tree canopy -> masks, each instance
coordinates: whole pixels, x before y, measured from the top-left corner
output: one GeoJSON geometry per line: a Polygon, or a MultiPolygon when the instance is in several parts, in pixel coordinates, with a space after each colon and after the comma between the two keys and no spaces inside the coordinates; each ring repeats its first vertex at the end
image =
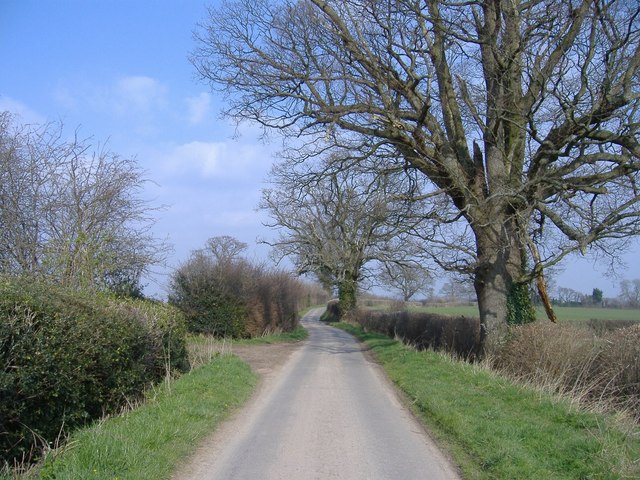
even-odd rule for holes
{"type": "Polygon", "coordinates": [[[405,248],[417,217],[418,204],[405,193],[416,180],[401,172],[388,171],[383,176],[370,159],[366,163],[360,160],[353,165],[348,157],[328,157],[316,162],[284,161],[274,166],[269,177],[269,188],[264,189],[261,207],[271,216],[267,226],[280,230],[278,237],[269,243],[274,247],[274,255],[278,261],[286,256],[292,260],[299,274],[312,273],[322,282],[338,289],[341,311],[345,313],[355,308],[357,286],[372,273],[372,264],[406,264],[416,261],[408,258],[412,252],[405,248]]]}
{"type": "Polygon", "coordinates": [[[191,58],[201,78],[228,94],[226,114],[239,120],[250,119],[286,135],[290,155],[304,159],[334,147],[347,148],[362,155],[385,155],[391,164],[417,170],[430,182],[433,194],[442,193],[448,202],[439,220],[442,225],[456,224],[468,234],[461,250],[446,238],[434,238],[434,258],[453,255],[455,268],[473,273],[482,326],[482,341],[489,347],[505,333],[510,294],[535,278],[544,293],[543,269],[559,262],[569,254],[594,249],[614,258],[630,237],[640,233],[639,157],[640,57],[640,4],[621,0],[448,1],[306,0],[239,0],[212,10],[197,33],[198,46],[191,58]]]}

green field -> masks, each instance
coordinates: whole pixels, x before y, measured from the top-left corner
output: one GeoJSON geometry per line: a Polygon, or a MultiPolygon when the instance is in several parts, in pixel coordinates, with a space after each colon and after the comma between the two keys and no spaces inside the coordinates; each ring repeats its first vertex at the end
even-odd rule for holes
{"type": "MultiPolygon", "coordinates": [[[[560,321],[587,321],[591,319],[608,320],[628,320],[640,322],[640,310],[636,309],[620,309],[589,307],[554,307],[557,316],[560,321]]],[[[437,313],[447,315],[462,315],[472,317],[478,317],[478,311],[476,306],[429,306],[427,307],[410,307],[410,311],[437,313]]],[[[537,307],[538,319],[545,320],[546,316],[542,307],[537,307]]]]}

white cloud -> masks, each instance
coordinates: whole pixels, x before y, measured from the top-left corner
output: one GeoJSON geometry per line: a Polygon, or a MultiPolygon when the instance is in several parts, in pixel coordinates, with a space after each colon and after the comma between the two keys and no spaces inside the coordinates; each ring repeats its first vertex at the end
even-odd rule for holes
{"type": "Polygon", "coordinates": [[[31,124],[42,124],[46,123],[47,119],[23,103],[6,96],[0,96],[0,111],[8,111],[17,116],[19,121],[22,123],[31,124]]]}
{"type": "Polygon", "coordinates": [[[158,81],[150,77],[144,76],[126,76],[118,79],[113,89],[113,95],[114,105],[121,111],[129,111],[132,109],[139,112],[146,113],[165,106],[166,104],[167,88],[158,81]]]}
{"type": "Polygon", "coordinates": [[[218,178],[254,182],[262,180],[271,161],[271,156],[256,144],[242,144],[234,141],[226,142],[213,142],[194,141],[177,145],[161,156],[161,164],[166,174],[171,176],[180,175],[196,175],[201,178],[207,179],[218,178]]]}
{"type": "Polygon", "coordinates": [[[147,76],[121,76],[105,84],[97,84],[80,81],[66,82],[55,90],[55,98],[61,105],[68,109],[77,110],[83,107],[88,107],[95,112],[114,113],[121,115],[141,114],[146,115],[164,108],[167,104],[168,88],[157,80],[147,76]]]}
{"type": "Polygon", "coordinates": [[[211,95],[205,92],[203,92],[196,96],[187,98],[186,100],[188,112],[188,120],[190,124],[195,125],[199,124],[209,116],[211,107],[211,95]]]}
{"type": "Polygon", "coordinates": [[[164,158],[163,165],[167,173],[174,174],[197,172],[201,176],[205,178],[215,176],[221,173],[221,153],[224,149],[224,143],[194,141],[184,144],[178,145],[171,150],[164,158]]]}

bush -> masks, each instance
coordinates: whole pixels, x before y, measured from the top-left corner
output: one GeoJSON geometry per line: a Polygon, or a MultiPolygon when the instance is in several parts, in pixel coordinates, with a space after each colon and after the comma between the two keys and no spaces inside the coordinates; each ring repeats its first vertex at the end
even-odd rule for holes
{"type": "Polygon", "coordinates": [[[145,364],[148,369],[153,371],[153,376],[159,378],[169,371],[174,372],[185,372],[190,369],[189,358],[186,341],[187,329],[185,320],[182,312],[174,306],[151,300],[119,299],[110,301],[115,308],[121,309],[123,315],[131,319],[135,318],[147,328],[147,348],[145,356],[145,364]]]}
{"type": "Polygon", "coordinates": [[[600,343],[595,335],[587,329],[581,328],[568,324],[555,324],[548,322],[536,322],[531,324],[513,327],[509,340],[502,350],[498,353],[494,363],[497,368],[513,377],[540,385],[543,381],[546,386],[553,390],[568,391],[581,389],[584,382],[593,375],[593,369],[601,348],[600,343]]]}
{"type": "Polygon", "coordinates": [[[251,272],[248,264],[243,261],[238,263],[234,262],[224,263],[216,262],[212,257],[196,252],[189,261],[180,267],[172,278],[169,302],[181,310],[185,316],[189,332],[221,336],[240,337],[245,336],[244,321],[247,313],[246,306],[241,294],[245,289],[245,284],[251,281],[251,272]]]}
{"type": "Polygon", "coordinates": [[[2,364],[0,375],[0,461],[12,463],[13,459],[29,459],[38,457],[39,449],[54,441],[63,431],[68,431],[121,408],[127,401],[141,396],[146,386],[163,378],[167,367],[183,371],[188,364],[181,321],[168,312],[162,313],[162,307],[145,304],[139,308],[135,302],[123,304],[107,297],[76,293],[47,285],[22,281],[0,281],[0,360],[2,364]],[[167,357],[169,348],[173,349],[172,358],[167,357]]]}
{"type": "Polygon", "coordinates": [[[593,331],[595,334],[600,336],[606,333],[611,332],[618,329],[630,327],[634,325],[640,324],[640,322],[633,320],[629,320],[617,319],[613,320],[599,319],[589,319],[586,323],[593,331]]]}
{"type": "Polygon", "coordinates": [[[287,273],[276,271],[268,271],[261,269],[256,271],[255,282],[250,291],[246,292],[248,300],[248,316],[246,330],[250,336],[258,336],[267,332],[284,331],[288,332],[294,330],[298,323],[298,305],[304,293],[301,284],[287,273]]]}
{"type": "Polygon", "coordinates": [[[320,318],[320,321],[330,323],[339,322],[341,318],[341,314],[339,306],[339,301],[336,299],[328,301],[326,310],[323,313],[320,318]]]}
{"type": "Polygon", "coordinates": [[[197,334],[208,334],[221,337],[253,337],[274,331],[292,331],[298,324],[298,305],[307,293],[301,283],[285,272],[273,271],[238,258],[222,260],[201,251],[196,251],[189,260],[179,268],[172,278],[169,301],[183,312],[190,332],[197,334]]]}
{"type": "Polygon", "coordinates": [[[639,421],[640,419],[640,323],[630,327],[618,329],[603,336],[605,348],[603,350],[600,363],[601,377],[607,380],[606,384],[600,385],[600,391],[606,391],[607,388],[611,389],[617,403],[632,410],[639,421]]]}
{"type": "Polygon", "coordinates": [[[403,311],[393,312],[379,312],[359,311],[356,315],[357,322],[366,330],[373,331],[392,337],[398,337],[404,342],[420,349],[444,350],[464,358],[475,358],[479,342],[480,325],[478,319],[464,316],[455,317],[428,313],[420,313],[403,311]]]}

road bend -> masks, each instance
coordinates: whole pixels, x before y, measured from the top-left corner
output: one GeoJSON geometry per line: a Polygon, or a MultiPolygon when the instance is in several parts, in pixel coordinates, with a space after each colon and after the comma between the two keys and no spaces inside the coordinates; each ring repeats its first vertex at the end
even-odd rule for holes
{"type": "Polygon", "coordinates": [[[402,403],[378,366],[366,359],[358,342],[347,333],[320,323],[318,319],[323,310],[318,309],[309,313],[302,321],[310,336],[302,348],[293,353],[285,365],[253,401],[222,428],[213,443],[208,461],[201,465],[193,478],[217,480],[294,480],[327,479],[364,480],[459,479],[455,470],[402,403]]]}

